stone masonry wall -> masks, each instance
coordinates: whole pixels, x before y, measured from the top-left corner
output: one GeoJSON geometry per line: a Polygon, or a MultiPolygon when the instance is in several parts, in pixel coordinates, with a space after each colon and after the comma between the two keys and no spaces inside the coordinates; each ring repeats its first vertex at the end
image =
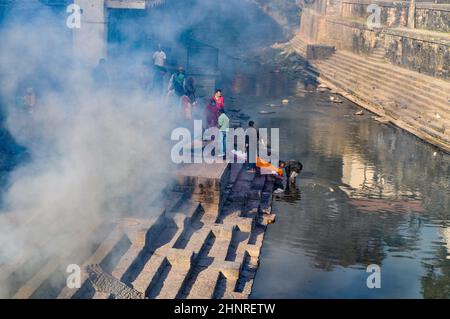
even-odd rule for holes
{"type": "Polygon", "coordinates": [[[368,5],[375,4],[380,5],[381,9],[380,23],[385,26],[394,27],[405,27],[407,23],[408,15],[408,4],[405,2],[389,2],[391,3],[372,1],[358,1],[351,0],[342,2],[342,17],[349,18],[354,20],[358,20],[361,22],[365,22],[370,13],[367,12],[368,5]]]}
{"type": "MultiPolygon", "coordinates": [[[[381,14],[380,21],[383,26],[392,27],[406,27],[407,25],[409,5],[409,1],[396,1],[394,2],[366,0],[343,0],[342,7],[342,16],[349,19],[356,20],[365,21],[369,15],[367,11],[368,6],[372,4],[376,4],[381,7],[381,14]]],[[[450,5],[443,3],[439,4],[431,3],[419,3],[416,4],[415,19],[415,27],[419,29],[442,32],[450,32],[450,5]]]]}
{"type": "Polygon", "coordinates": [[[446,8],[432,5],[428,4],[425,6],[422,4],[418,4],[416,8],[416,18],[415,20],[416,28],[444,32],[450,32],[450,5],[447,5],[446,8]]]}
{"type": "Polygon", "coordinates": [[[434,39],[429,36],[415,34],[414,31],[404,30],[376,29],[372,30],[361,24],[330,19],[326,19],[326,32],[327,36],[321,38],[319,42],[336,46],[337,49],[345,50],[360,54],[371,54],[376,47],[383,47],[386,53],[385,58],[393,64],[404,67],[411,70],[446,79],[450,79],[450,42],[439,39],[434,39]]]}
{"type": "Polygon", "coordinates": [[[429,75],[446,79],[450,79],[450,44],[440,44],[440,43],[411,38],[400,33],[394,34],[385,33],[386,58],[393,64],[405,67],[412,70],[429,75]]]}

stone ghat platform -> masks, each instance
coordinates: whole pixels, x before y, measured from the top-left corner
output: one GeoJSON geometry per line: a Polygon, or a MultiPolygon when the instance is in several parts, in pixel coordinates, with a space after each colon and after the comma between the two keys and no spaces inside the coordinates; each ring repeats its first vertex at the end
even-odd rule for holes
{"type": "Polygon", "coordinates": [[[18,275],[13,268],[6,276],[10,280],[16,280],[16,287],[11,296],[15,298],[73,298],[77,299],[92,298],[98,299],[111,298],[121,299],[168,298],[247,298],[250,294],[267,225],[274,221],[275,215],[271,213],[273,182],[267,176],[258,176],[243,169],[242,164],[191,164],[180,169],[173,191],[167,194],[168,202],[165,208],[157,217],[123,218],[106,227],[107,231],[100,244],[91,249],[92,253],[86,256],[80,264],[82,271],[81,289],[67,288],[65,269],[72,259],[59,256],[42,263],[42,268],[24,277],[18,275]]]}

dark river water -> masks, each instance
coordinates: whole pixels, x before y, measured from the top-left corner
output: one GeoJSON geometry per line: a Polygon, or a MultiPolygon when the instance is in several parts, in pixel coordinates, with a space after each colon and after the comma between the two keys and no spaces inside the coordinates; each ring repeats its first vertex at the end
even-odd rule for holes
{"type": "Polygon", "coordinates": [[[297,188],[276,198],[273,209],[277,214],[276,223],[269,226],[262,250],[260,267],[257,273],[251,297],[256,298],[450,298],[450,157],[398,128],[375,121],[370,112],[364,111],[364,115],[353,115],[361,109],[345,99],[342,104],[329,102],[330,92],[306,93],[304,83],[294,77],[259,69],[256,73],[235,73],[228,95],[229,106],[239,108],[254,119],[259,127],[280,128],[280,158],[285,159],[298,159],[304,164],[304,169],[297,181],[297,188]],[[366,281],[373,272],[367,272],[367,267],[374,264],[379,266],[381,287],[369,289],[366,281]],[[281,106],[281,100],[289,98],[289,105],[281,106]],[[266,115],[258,114],[262,110],[276,112],[266,115]]]}

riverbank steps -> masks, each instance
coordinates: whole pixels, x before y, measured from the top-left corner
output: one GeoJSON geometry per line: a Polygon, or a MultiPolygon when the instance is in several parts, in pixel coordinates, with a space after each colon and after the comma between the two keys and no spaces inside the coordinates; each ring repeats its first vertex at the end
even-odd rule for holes
{"type": "MultiPolygon", "coordinates": [[[[1,263],[0,273],[11,288],[11,297],[18,298],[105,299],[184,298],[248,298],[259,263],[259,256],[267,225],[274,221],[276,215],[271,212],[273,183],[270,179],[245,169],[242,164],[223,163],[219,164],[190,164],[182,166],[178,171],[171,192],[165,195],[168,199],[165,207],[155,217],[123,217],[99,228],[87,230],[86,238],[96,236],[102,239],[80,263],[80,282],[77,288],[69,288],[66,269],[69,262],[75,260],[70,256],[86,249],[83,239],[64,256],[55,257],[42,263],[40,268],[29,272],[26,277],[19,274],[22,267],[6,268],[8,263],[1,263]]],[[[21,262],[26,263],[25,256],[21,262]]]]}

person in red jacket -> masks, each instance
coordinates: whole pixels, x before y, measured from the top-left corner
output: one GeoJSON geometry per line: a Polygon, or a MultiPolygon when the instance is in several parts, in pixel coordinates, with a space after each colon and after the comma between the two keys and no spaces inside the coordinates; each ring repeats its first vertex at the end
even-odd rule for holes
{"type": "Polygon", "coordinates": [[[213,97],[216,103],[217,108],[220,109],[225,109],[225,107],[224,98],[223,98],[221,89],[217,89],[215,92],[214,97],[213,97]]]}

